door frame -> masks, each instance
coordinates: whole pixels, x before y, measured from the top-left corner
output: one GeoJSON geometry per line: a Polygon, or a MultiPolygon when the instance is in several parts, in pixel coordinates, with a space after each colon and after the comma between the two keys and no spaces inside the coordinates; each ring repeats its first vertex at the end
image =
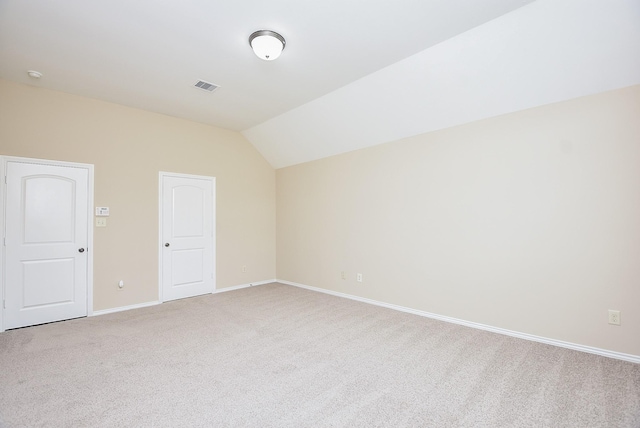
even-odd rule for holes
{"type": "Polygon", "coordinates": [[[4,305],[6,293],[6,254],[5,250],[6,220],[6,184],[7,164],[13,162],[43,165],[86,169],[88,173],[87,206],[87,274],[86,282],[87,286],[87,316],[93,316],[93,231],[94,177],[94,165],[90,164],[51,160],[0,155],[0,226],[2,229],[2,241],[0,244],[0,277],[2,304],[0,304],[0,333],[5,331],[5,309],[4,305]]]}
{"type": "Polygon", "coordinates": [[[217,257],[216,244],[217,231],[216,228],[216,178],[211,176],[207,176],[159,171],[158,201],[158,217],[159,221],[158,225],[159,229],[158,240],[158,301],[164,303],[163,288],[163,197],[163,181],[164,177],[171,177],[206,180],[212,182],[212,248],[213,254],[212,261],[213,285],[212,294],[216,292],[217,284],[216,257],[217,257]]]}

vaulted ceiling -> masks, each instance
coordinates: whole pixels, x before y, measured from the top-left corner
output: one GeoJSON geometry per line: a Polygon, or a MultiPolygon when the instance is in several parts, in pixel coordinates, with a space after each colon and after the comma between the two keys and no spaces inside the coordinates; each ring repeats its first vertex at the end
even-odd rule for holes
{"type": "Polygon", "coordinates": [[[0,0],[0,77],[6,79],[131,106],[242,132],[275,168],[282,167],[504,113],[602,91],[640,83],[640,3],[636,0],[597,1],[569,0],[385,0],[259,1],[190,0],[177,2],[110,0],[0,0]],[[288,42],[280,59],[268,62],[255,58],[248,44],[248,36],[257,29],[277,30],[288,42]],[[211,94],[192,87],[200,79],[221,86],[211,94]],[[37,70],[44,75],[38,81],[27,77],[26,70],[37,70]]]}

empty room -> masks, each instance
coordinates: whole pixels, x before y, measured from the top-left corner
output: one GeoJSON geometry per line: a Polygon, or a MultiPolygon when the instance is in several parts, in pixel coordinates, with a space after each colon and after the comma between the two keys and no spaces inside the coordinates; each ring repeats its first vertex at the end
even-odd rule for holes
{"type": "Polygon", "coordinates": [[[0,283],[0,427],[640,427],[640,3],[636,0],[554,0],[166,1],[0,0],[0,283]]]}

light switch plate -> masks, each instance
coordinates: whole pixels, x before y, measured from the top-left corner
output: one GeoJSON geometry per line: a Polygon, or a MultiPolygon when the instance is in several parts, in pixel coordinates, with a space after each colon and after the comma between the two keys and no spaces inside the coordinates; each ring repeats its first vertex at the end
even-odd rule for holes
{"type": "Polygon", "coordinates": [[[96,227],[106,227],[107,225],[107,219],[103,217],[98,217],[95,219],[95,223],[96,227]]]}

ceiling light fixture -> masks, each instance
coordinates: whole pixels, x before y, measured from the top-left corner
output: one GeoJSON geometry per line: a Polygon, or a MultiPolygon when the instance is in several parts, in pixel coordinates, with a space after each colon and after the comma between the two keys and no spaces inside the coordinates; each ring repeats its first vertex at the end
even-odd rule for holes
{"type": "Polygon", "coordinates": [[[279,34],[270,30],[260,30],[251,34],[249,38],[249,43],[256,55],[263,60],[271,61],[278,58],[285,47],[286,43],[284,38],[279,34]]]}
{"type": "Polygon", "coordinates": [[[28,70],[27,73],[29,77],[36,79],[38,79],[42,77],[42,73],[39,72],[34,70],[28,70]]]}

